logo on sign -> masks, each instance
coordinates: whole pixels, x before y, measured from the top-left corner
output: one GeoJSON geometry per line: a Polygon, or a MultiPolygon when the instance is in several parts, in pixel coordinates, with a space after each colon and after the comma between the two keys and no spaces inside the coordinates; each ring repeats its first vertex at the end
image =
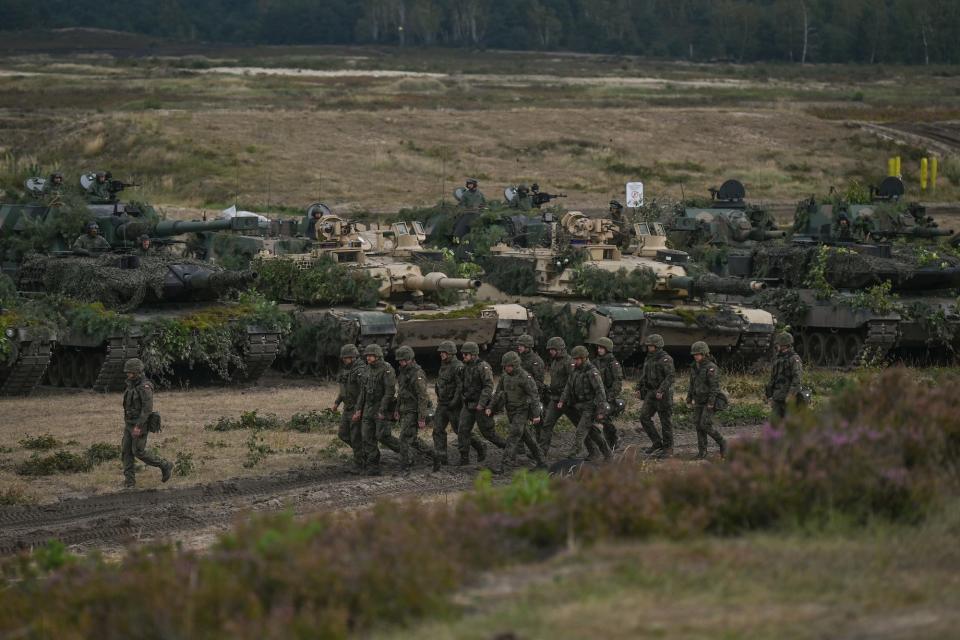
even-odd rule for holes
{"type": "Polygon", "coordinates": [[[626,184],[626,207],[635,208],[643,206],[644,202],[644,190],[642,182],[630,182],[626,184]]]}

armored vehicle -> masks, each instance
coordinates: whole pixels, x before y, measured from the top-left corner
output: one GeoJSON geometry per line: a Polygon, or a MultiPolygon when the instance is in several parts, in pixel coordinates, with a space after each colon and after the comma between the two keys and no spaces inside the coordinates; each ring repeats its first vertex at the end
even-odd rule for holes
{"type": "Polygon", "coordinates": [[[19,395],[27,395],[39,383],[46,371],[50,361],[55,335],[49,328],[29,324],[19,317],[14,309],[4,307],[0,303],[0,396],[19,395]]]}
{"type": "Polygon", "coordinates": [[[231,228],[243,221],[162,221],[151,207],[114,203],[73,208],[32,205],[0,205],[0,249],[3,272],[11,277],[22,295],[49,300],[45,315],[56,320],[55,340],[45,378],[52,385],[109,390],[123,388],[123,360],[140,355],[153,367],[153,376],[189,374],[192,368],[211,371],[222,379],[255,380],[273,361],[280,343],[280,327],[262,326],[254,304],[236,304],[231,293],[249,288],[256,274],[230,271],[204,262],[177,257],[140,242],[142,235],[158,243],[184,232],[231,228]],[[67,250],[84,222],[97,222],[110,249],[83,251],[67,250]]]}
{"type": "Polygon", "coordinates": [[[763,288],[762,284],[711,276],[693,277],[687,269],[688,254],[667,248],[664,228],[658,223],[636,223],[629,234],[612,220],[590,218],[579,212],[568,212],[551,225],[551,247],[520,247],[502,243],[491,248],[489,256],[481,262],[488,273],[477,297],[493,301],[521,303],[533,307],[540,326],[547,333],[558,332],[551,324],[570,325],[569,320],[558,320],[554,310],[561,304],[564,316],[580,327],[579,339],[593,340],[606,336],[613,340],[618,355],[623,361],[642,357],[644,337],[652,332],[662,334],[669,349],[680,352],[697,340],[708,341],[714,351],[749,363],[767,354],[775,327],[770,313],[736,304],[714,304],[704,301],[704,296],[712,291],[750,295],[763,288]]]}
{"type": "Polygon", "coordinates": [[[420,243],[425,236],[421,224],[400,222],[382,226],[352,223],[333,215],[324,215],[317,226],[321,231],[311,253],[276,255],[265,252],[254,263],[263,276],[260,283],[269,297],[288,304],[295,325],[277,365],[284,371],[323,376],[335,366],[341,345],[348,342],[361,346],[376,343],[389,352],[402,344],[433,356],[438,345],[445,340],[478,342],[491,361],[498,360],[521,334],[532,329],[532,316],[525,307],[515,304],[478,304],[463,292],[474,292],[481,282],[470,278],[453,278],[433,269],[442,265],[442,252],[424,249],[420,243]]]}

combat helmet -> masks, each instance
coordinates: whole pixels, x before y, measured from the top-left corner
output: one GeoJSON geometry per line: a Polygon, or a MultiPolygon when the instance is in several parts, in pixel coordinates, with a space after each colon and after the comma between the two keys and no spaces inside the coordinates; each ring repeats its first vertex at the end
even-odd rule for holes
{"type": "Polygon", "coordinates": [[[132,358],[125,361],[124,368],[123,367],[124,373],[128,373],[143,374],[145,369],[144,363],[141,359],[137,358],[132,358]]]}
{"type": "Polygon", "coordinates": [[[464,342],[461,348],[461,352],[465,354],[479,355],[479,348],[476,342],[464,342]]]}
{"type": "Polygon", "coordinates": [[[646,337],[644,344],[646,346],[654,346],[659,349],[663,348],[665,343],[663,337],[658,334],[651,334],[646,337]]]}
{"type": "Polygon", "coordinates": [[[709,347],[706,342],[698,341],[693,343],[691,347],[691,355],[701,354],[704,355],[710,355],[709,347]]]}
{"type": "Polygon", "coordinates": [[[505,353],[502,357],[501,362],[502,367],[510,366],[517,367],[521,366],[521,360],[519,354],[513,351],[505,353]]]}
{"type": "Polygon", "coordinates": [[[605,349],[608,353],[612,353],[614,348],[614,344],[612,340],[608,337],[600,337],[594,341],[594,344],[605,349]]]}
{"type": "Polygon", "coordinates": [[[616,200],[612,200],[608,203],[610,208],[619,210],[623,209],[623,205],[618,201],[616,200]]]}
{"type": "Polygon", "coordinates": [[[404,345],[398,348],[395,353],[395,357],[398,361],[401,360],[405,360],[409,361],[414,359],[414,352],[412,348],[404,345]]]}
{"type": "Polygon", "coordinates": [[[573,348],[570,355],[574,358],[581,358],[585,359],[589,358],[589,352],[586,347],[582,345],[578,345],[573,348]]]}
{"type": "Polygon", "coordinates": [[[99,231],[99,224],[95,221],[88,221],[84,226],[84,232],[88,232],[95,229],[95,230],[99,231]]]}
{"type": "Polygon", "coordinates": [[[375,356],[378,358],[383,358],[383,349],[379,345],[375,344],[370,344],[365,347],[363,354],[365,356],[375,356]]]}
{"type": "Polygon", "coordinates": [[[340,358],[352,357],[355,358],[360,356],[359,352],[356,346],[352,344],[346,344],[341,347],[340,354],[340,358]]]}
{"type": "Polygon", "coordinates": [[[522,334],[517,340],[517,344],[524,347],[528,349],[533,349],[535,343],[534,339],[531,335],[527,334],[522,334]]]}
{"type": "Polygon", "coordinates": [[[777,335],[774,340],[774,344],[779,347],[782,346],[791,346],[795,343],[792,334],[784,332],[777,335]]]}
{"type": "Polygon", "coordinates": [[[456,354],[457,351],[455,343],[451,341],[442,341],[439,345],[437,349],[438,352],[445,352],[449,354],[456,354]]]}
{"type": "Polygon", "coordinates": [[[564,351],[566,347],[565,341],[560,336],[556,336],[549,338],[546,344],[546,349],[555,349],[559,351],[564,351]]]}

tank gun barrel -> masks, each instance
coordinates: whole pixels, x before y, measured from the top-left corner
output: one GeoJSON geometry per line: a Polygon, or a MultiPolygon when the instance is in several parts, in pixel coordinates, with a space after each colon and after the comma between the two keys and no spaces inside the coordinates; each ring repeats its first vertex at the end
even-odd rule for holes
{"type": "Polygon", "coordinates": [[[727,278],[716,276],[709,275],[700,277],[680,276],[669,276],[667,283],[671,288],[687,290],[692,294],[714,293],[736,295],[752,295],[766,289],[766,283],[758,280],[749,281],[736,278],[727,278]]]}
{"type": "Polygon", "coordinates": [[[925,227],[919,227],[904,231],[881,231],[871,232],[872,236],[882,239],[889,238],[923,238],[946,237],[954,235],[954,230],[925,227]]]}
{"type": "Polygon", "coordinates": [[[425,275],[409,275],[404,278],[403,282],[404,288],[410,291],[437,291],[445,289],[454,289],[458,290],[477,289],[481,285],[481,281],[465,278],[451,278],[440,272],[432,272],[425,275]]]}
{"type": "Polygon", "coordinates": [[[776,239],[781,239],[786,236],[786,232],[782,230],[765,230],[755,229],[750,232],[749,239],[757,241],[760,241],[776,239]]]}

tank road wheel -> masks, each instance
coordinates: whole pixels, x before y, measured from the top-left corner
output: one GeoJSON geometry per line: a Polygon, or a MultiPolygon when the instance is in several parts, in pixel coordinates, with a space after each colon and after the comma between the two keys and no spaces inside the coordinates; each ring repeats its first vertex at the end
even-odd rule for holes
{"type": "Polygon", "coordinates": [[[843,340],[844,360],[844,365],[849,366],[857,366],[861,358],[861,352],[863,348],[863,340],[858,333],[853,332],[846,335],[843,340]]]}
{"type": "Polygon", "coordinates": [[[293,371],[298,375],[305,376],[310,375],[311,369],[311,363],[307,361],[298,359],[294,360],[293,371]]]}
{"type": "MultiPolygon", "coordinates": [[[[808,354],[806,348],[808,340],[807,334],[803,334],[795,335],[795,342],[794,349],[804,363],[808,361],[808,354]]],[[[776,353],[776,349],[774,346],[774,356],[776,353]]]]}
{"type": "Polygon", "coordinates": [[[77,352],[70,350],[63,352],[61,361],[62,381],[62,386],[70,388],[77,386],[77,376],[79,368],[77,364],[78,356],[77,352]]]}
{"type": "Polygon", "coordinates": [[[844,357],[844,345],[843,336],[839,334],[833,333],[825,335],[825,348],[824,355],[826,366],[833,367],[839,367],[845,364],[844,357]]]}
{"type": "Polygon", "coordinates": [[[809,362],[815,366],[825,366],[826,340],[826,336],[819,332],[813,332],[804,336],[804,351],[809,362]]]}
{"type": "Polygon", "coordinates": [[[63,352],[60,351],[55,353],[48,367],[46,374],[47,381],[49,385],[58,387],[62,385],[63,381],[62,376],[62,358],[63,352]]]}

